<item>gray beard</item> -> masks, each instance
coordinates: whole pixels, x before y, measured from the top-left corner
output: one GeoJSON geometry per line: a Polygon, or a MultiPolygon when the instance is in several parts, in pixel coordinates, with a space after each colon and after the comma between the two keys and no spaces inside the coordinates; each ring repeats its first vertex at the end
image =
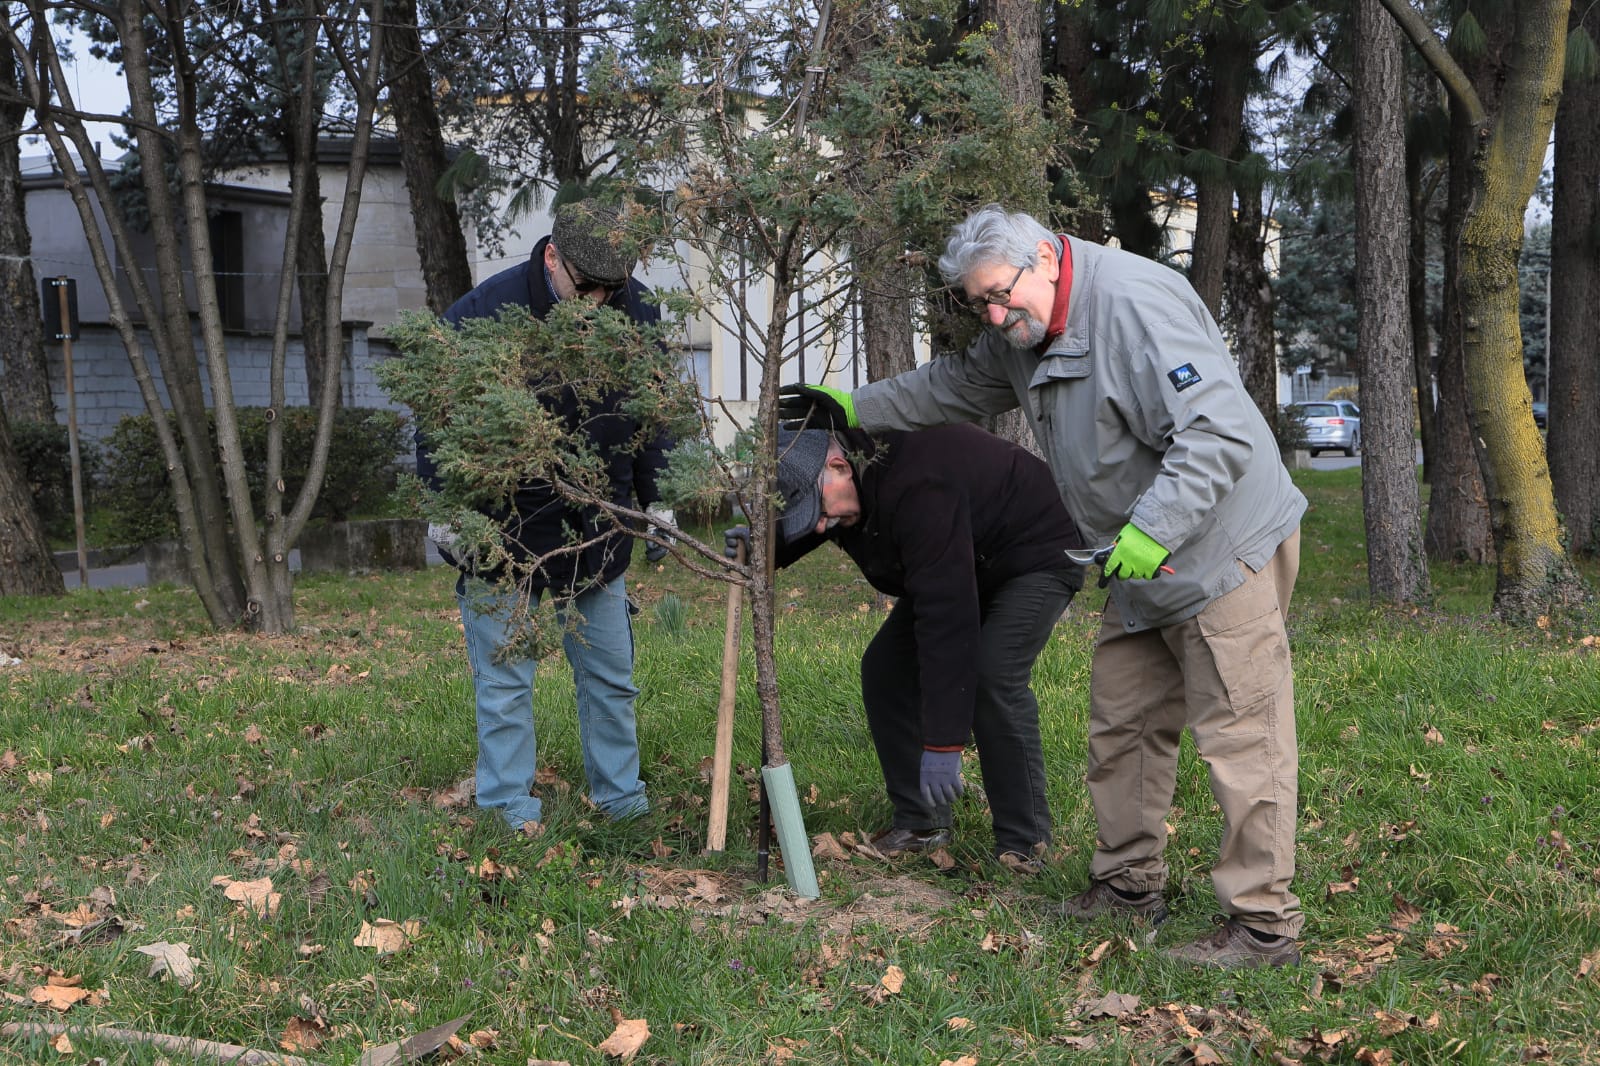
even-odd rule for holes
{"type": "Polygon", "coordinates": [[[1000,325],[995,327],[1008,342],[1020,348],[1035,348],[1044,342],[1048,327],[1021,309],[1011,309],[1000,325]],[[1026,324],[1020,334],[1015,328],[1019,323],[1026,324]]]}

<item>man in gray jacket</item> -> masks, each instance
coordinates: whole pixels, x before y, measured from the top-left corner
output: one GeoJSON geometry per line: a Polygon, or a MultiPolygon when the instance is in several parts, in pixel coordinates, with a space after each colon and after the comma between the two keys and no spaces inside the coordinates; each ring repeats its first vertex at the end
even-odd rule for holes
{"type": "Polygon", "coordinates": [[[1030,216],[989,204],[954,229],[938,268],[989,327],[967,351],[851,392],[809,385],[787,387],[781,411],[792,426],[915,429],[1023,408],[1067,507],[1090,544],[1116,543],[1103,569],[1112,582],[1093,658],[1087,781],[1099,828],[1088,889],[1063,904],[1063,913],[1078,920],[1129,912],[1158,924],[1167,914],[1166,818],[1174,795],[1181,731],[1188,726],[1223,816],[1223,835],[1211,879],[1226,920],[1217,932],[1169,951],[1183,961],[1224,968],[1298,963],[1303,914],[1293,889],[1298,766],[1289,649],[1284,620],[1298,568],[1300,519],[1307,504],[1281,463],[1274,435],[1246,392],[1215,321],[1181,274],[1139,256],[1051,233],[1030,216]]]}

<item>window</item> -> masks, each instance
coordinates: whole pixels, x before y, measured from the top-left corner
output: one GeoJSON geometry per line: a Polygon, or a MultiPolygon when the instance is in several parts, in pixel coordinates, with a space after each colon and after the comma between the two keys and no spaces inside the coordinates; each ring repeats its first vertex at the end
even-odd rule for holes
{"type": "Polygon", "coordinates": [[[221,210],[211,214],[209,224],[213,268],[223,328],[242,329],[245,324],[245,281],[243,269],[243,217],[240,211],[221,210]]]}

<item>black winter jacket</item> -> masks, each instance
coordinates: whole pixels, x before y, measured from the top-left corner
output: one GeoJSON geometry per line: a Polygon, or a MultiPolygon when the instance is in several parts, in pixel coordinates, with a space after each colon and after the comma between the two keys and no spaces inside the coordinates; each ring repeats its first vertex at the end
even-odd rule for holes
{"type": "MultiPolygon", "coordinates": [[[[614,529],[611,520],[593,507],[577,508],[562,501],[548,481],[539,480],[519,485],[509,507],[487,512],[506,531],[510,553],[519,560],[544,559],[528,586],[531,591],[553,590],[558,595],[571,595],[594,583],[610,582],[628,569],[634,537],[614,529]],[[574,536],[595,541],[581,552],[550,554],[574,542],[574,536]]],[[[663,435],[635,454],[630,444],[640,431],[637,421],[621,412],[622,393],[607,396],[600,407],[580,410],[575,397],[564,390],[553,409],[575,431],[580,425],[607,458],[613,503],[642,509],[658,501],[657,477],[664,468],[672,442],[663,435]]],[[[544,256],[549,237],[538,242],[528,260],[485,280],[456,302],[441,317],[453,325],[468,319],[495,317],[501,308],[512,305],[527,307],[542,320],[557,300],[545,275],[544,256]]],[[[613,294],[608,305],[624,311],[637,322],[651,325],[659,320],[658,308],[644,300],[645,287],[631,277],[626,288],[613,294]]],[[[436,487],[440,479],[424,438],[417,436],[418,476],[436,487]]]]}
{"type": "Polygon", "coordinates": [[[963,746],[969,741],[976,694],[976,671],[982,615],[988,597],[1005,582],[1029,572],[1064,571],[1072,588],[1081,588],[1083,573],[1063,552],[1084,546],[1045,463],[1022,448],[969,424],[865,435],[855,429],[837,434],[854,470],[861,506],[860,521],[778,546],[775,562],[783,567],[831,538],[850,556],[875,590],[911,601],[918,652],[924,744],[933,747],[963,746]]]}

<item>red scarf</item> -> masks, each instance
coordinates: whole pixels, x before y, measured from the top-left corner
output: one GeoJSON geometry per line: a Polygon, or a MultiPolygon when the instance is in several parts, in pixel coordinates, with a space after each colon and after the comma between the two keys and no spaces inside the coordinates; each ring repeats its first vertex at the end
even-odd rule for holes
{"type": "Polygon", "coordinates": [[[1037,349],[1042,353],[1052,341],[1063,333],[1068,312],[1070,292],[1073,274],[1071,254],[1067,238],[1064,234],[1059,237],[1062,249],[1057,288],[1050,321],[1046,332],[1045,339],[1037,349]]]}

